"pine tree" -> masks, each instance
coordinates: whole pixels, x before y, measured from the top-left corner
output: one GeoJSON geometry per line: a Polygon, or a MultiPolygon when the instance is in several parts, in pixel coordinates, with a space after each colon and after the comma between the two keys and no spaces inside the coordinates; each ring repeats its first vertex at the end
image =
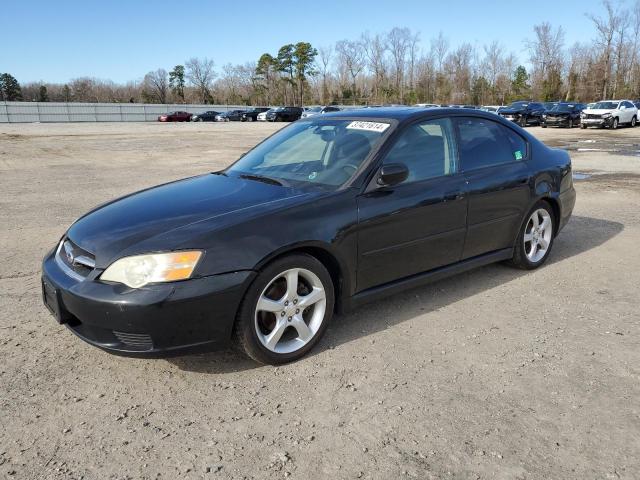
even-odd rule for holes
{"type": "Polygon", "coordinates": [[[7,101],[19,101],[23,99],[20,85],[15,77],[14,77],[8,73],[0,74],[0,99],[7,101]]]}
{"type": "Polygon", "coordinates": [[[38,102],[48,102],[49,100],[47,89],[46,85],[41,85],[39,89],[38,102]]]}
{"type": "Polygon", "coordinates": [[[182,65],[177,65],[169,74],[169,85],[173,93],[177,96],[181,98],[184,103],[185,97],[184,93],[185,83],[185,67],[182,65]]]}

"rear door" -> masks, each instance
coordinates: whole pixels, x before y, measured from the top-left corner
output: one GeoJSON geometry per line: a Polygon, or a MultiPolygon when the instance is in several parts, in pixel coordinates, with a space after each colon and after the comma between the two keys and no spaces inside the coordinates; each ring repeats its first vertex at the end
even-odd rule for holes
{"type": "Polygon", "coordinates": [[[405,127],[385,156],[382,164],[403,163],[408,167],[409,177],[403,182],[392,187],[384,187],[369,191],[358,197],[359,221],[357,290],[362,290],[456,262],[461,258],[466,226],[467,201],[464,194],[465,184],[463,176],[458,172],[457,149],[455,142],[454,124],[451,119],[444,118],[419,122],[405,127]]]}
{"type": "Polygon", "coordinates": [[[512,246],[531,197],[530,184],[531,174],[526,161],[529,155],[527,141],[514,130],[497,122],[480,117],[459,117],[457,123],[461,168],[468,183],[468,225],[462,258],[465,259],[512,246]]]}

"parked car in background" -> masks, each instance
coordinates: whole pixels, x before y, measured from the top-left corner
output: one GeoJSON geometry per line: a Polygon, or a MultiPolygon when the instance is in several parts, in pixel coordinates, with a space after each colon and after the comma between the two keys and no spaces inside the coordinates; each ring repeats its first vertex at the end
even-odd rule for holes
{"type": "Polygon", "coordinates": [[[231,111],[223,112],[216,116],[216,121],[223,122],[236,121],[240,121],[241,117],[245,110],[229,110],[231,111]]]}
{"type": "Polygon", "coordinates": [[[637,108],[640,110],[640,101],[636,102],[634,102],[634,104],[636,107],[637,108]]]}
{"type": "Polygon", "coordinates": [[[220,112],[214,111],[207,111],[201,113],[192,115],[191,120],[191,121],[196,122],[212,122],[216,121],[216,116],[220,114],[220,112]]]}
{"type": "Polygon", "coordinates": [[[323,114],[342,110],[338,107],[334,106],[317,106],[315,107],[309,107],[302,113],[301,118],[306,118],[320,114],[323,114]]]}
{"type": "Polygon", "coordinates": [[[548,111],[552,109],[560,103],[563,103],[559,101],[551,102],[547,101],[549,102],[544,102],[542,103],[544,107],[545,110],[548,111]]]}
{"type": "Polygon", "coordinates": [[[274,108],[269,108],[267,111],[260,113],[257,116],[257,121],[267,121],[266,115],[274,108]]]}
{"type": "Polygon", "coordinates": [[[541,127],[554,126],[571,128],[580,124],[580,115],[586,106],[580,103],[570,103],[560,102],[553,107],[542,114],[541,127]]]}
{"type": "Polygon", "coordinates": [[[517,101],[500,110],[499,115],[503,116],[506,119],[518,124],[522,127],[533,124],[540,124],[542,115],[545,110],[545,108],[543,104],[539,102],[517,101]]]}
{"type": "Polygon", "coordinates": [[[422,103],[417,103],[419,104],[415,104],[414,107],[427,108],[434,108],[442,106],[438,104],[422,103]]]}
{"type": "Polygon", "coordinates": [[[593,109],[593,108],[596,104],[598,102],[591,102],[593,103],[588,103],[586,107],[586,109],[593,109]]]}
{"type": "Polygon", "coordinates": [[[267,107],[258,107],[248,110],[241,114],[240,121],[244,122],[248,122],[257,121],[259,113],[260,114],[268,111],[270,109],[267,107]]]}
{"type": "Polygon", "coordinates": [[[266,115],[266,120],[273,122],[281,122],[285,121],[289,122],[299,120],[304,110],[300,107],[287,106],[289,107],[278,107],[268,111],[266,115]]]}
{"type": "Polygon", "coordinates": [[[158,117],[158,122],[187,122],[191,120],[192,114],[184,111],[173,111],[175,112],[170,112],[166,114],[163,114],[158,117]]]}
{"type": "Polygon", "coordinates": [[[638,116],[638,109],[630,100],[607,100],[598,102],[591,108],[583,110],[581,114],[581,128],[586,128],[589,126],[594,126],[602,128],[607,127],[613,129],[617,129],[619,125],[626,124],[635,127],[638,116]]]}
{"type": "Polygon", "coordinates": [[[480,106],[479,110],[497,114],[499,110],[500,109],[504,107],[500,106],[490,105],[480,106]]]}

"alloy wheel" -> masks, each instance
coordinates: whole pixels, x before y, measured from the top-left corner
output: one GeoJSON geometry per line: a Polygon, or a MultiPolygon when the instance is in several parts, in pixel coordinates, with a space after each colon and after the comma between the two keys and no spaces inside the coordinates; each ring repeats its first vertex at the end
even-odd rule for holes
{"type": "Polygon", "coordinates": [[[302,268],[293,268],[280,273],[268,283],[258,299],[255,310],[254,321],[257,336],[262,345],[270,351],[281,354],[292,353],[302,348],[312,340],[322,325],[325,318],[326,308],[326,295],[324,286],[318,276],[310,270],[302,268]]]}
{"type": "Polygon", "coordinates": [[[528,221],[524,233],[524,246],[525,254],[528,260],[533,263],[538,263],[546,256],[552,240],[553,230],[553,224],[550,213],[542,207],[533,212],[528,221]]]}

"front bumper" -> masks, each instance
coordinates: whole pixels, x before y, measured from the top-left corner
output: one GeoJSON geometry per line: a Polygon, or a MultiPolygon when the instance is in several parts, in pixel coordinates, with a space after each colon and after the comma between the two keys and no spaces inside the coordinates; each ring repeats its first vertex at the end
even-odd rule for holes
{"type": "MultiPolygon", "coordinates": [[[[546,117],[541,120],[541,124],[548,126],[568,126],[569,124],[569,117],[546,117]]],[[[575,121],[574,124],[575,126],[575,121]]]]}
{"type": "Polygon", "coordinates": [[[255,275],[253,271],[243,271],[192,279],[187,281],[150,285],[136,290],[119,284],[110,284],[90,279],[91,275],[83,281],[77,281],[66,274],[55,261],[53,250],[44,258],[42,276],[43,302],[57,319],[79,337],[92,345],[113,353],[131,356],[161,357],[190,351],[211,350],[228,345],[236,313],[245,292],[255,275]]]}
{"type": "Polygon", "coordinates": [[[581,118],[581,124],[588,126],[607,127],[612,125],[613,121],[613,117],[606,117],[608,118],[591,119],[585,118],[581,118]]]}

